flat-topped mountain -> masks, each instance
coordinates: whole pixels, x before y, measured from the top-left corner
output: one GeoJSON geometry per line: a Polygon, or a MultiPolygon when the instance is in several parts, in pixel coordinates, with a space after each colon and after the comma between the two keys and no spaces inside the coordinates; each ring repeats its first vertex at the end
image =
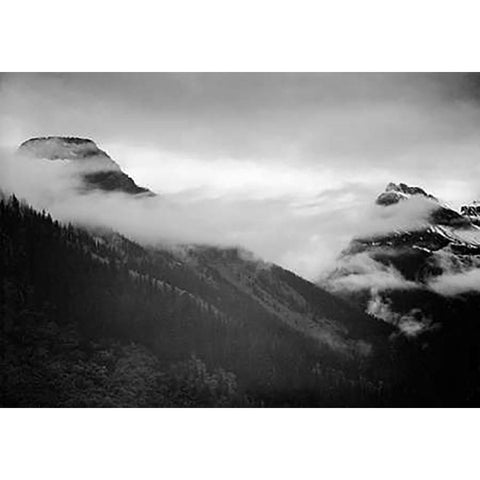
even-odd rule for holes
{"type": "Polygon", "coordinates": [[[31,157],[59,161],[67,161],[72,163],[81,176],[86,189],[94,189],[112,192],[121,192],[131,195],[154,196],[155,194],[146,188],[138,186],[132,178],[122,171],[119,165],[104,151],[99,148],[94,141],[85,138],[50,136],[29,139],[20,145],[18,153],[31,157]]]}

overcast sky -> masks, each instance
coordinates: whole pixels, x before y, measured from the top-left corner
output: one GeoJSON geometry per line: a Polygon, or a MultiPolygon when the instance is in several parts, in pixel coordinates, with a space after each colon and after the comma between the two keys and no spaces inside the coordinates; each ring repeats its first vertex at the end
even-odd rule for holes
{"type": "Polygon", "coordinates": [[[39,74],[7,74],[0,77],[0,145],[4,151],[14,150],[22,141],[34,136],[65,135],[91,138],[140,184],[191,207],[192,211],[204,216],[192,232],[178,240],[214,241],[201,227],[207,217],[210,231],[222,232],[218,243],[239,243],[263,256],[313,278],[360,226],[351,219],[372,202],[389,181],[418,185],[456,207],[480,196],[480,110],[476,76],[457,74],[39,74]]]}

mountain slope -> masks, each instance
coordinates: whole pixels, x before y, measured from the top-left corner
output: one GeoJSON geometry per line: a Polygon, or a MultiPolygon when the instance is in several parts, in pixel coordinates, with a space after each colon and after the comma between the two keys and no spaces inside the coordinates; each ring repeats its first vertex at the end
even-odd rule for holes
{"type": "MultiPolygon", "coordinates": [[[[444,205],[420,188],[391,184],[376,202],[386,210],[422,200],[428,216],[412,229],[394,229],[388,233],[353,241],[327,285],[334,293],[311,283],[278,266],[264,263],[242,249],[182,244],[171,248],[142,246],[115,232],[61,224],[12,197],[0,201],[1,294],[2,359],[1,405],[8,406],[404,406],[476,405],[480,402],[480,330],[476,317],[480,304],[480,295],[444,296],[430,282],[457,268],[460,273],[479,264],[476,222],[444,205]],[[358,280],[356,290],[338,288],[358,280]],[[364,283],[380,275],[375,288],[364,283]]],[[[48,137],[27,141],[19,148],[20,154],[61,162],[82,180],[84,189],[150,195],[122,172],[116,163],[90,140],[67,137],[48,137]]]]}
{"type": "Polygon", "coordinates": [[[168,387],[169,395],[177,395],[172,377],[178,363],[191,369],[199,379],[192,395],[211,390],[204,385],[210,377],[224,380],[205,402],[212,404],[311,405],[356,405],[383,402],[385,397],[379,396],[381,378],[388,373],[388,354],[383,351],[389,328],[302,279],[278,267],[265,267],[233,250],[193,247],[175,252],[159,249],[146,249],[114,233],[94,233],[70,226],[61,226],[47,215],[37,212],[13,198],[0,202],[2,262],[2,327],[9,357],[4,358],[4,371],[10,372],[2,383],[4,405],[32,403],[82,405],[78,392],[69,390],[68,399],[62,401],[63,389],[48,390],[52,383],[64,385],[66,373],[73,364],[87,372],[83,381],[94,387],[97,380],[103,385],[95,394],[100,405],[127,401],[108,386],[120,384],[111,377],[120,363],[133,362],[135,384],[149,385],[139,404],[154,406],[155,401],[176,404],[172,399],[158,396],[168,387]],[[26,397],[21,393],[31,375],[47,379],[26,397]],[[32,338],[24,345],[22,339],[34,334],[42,338],[38,346],[32,338]],[[227,399],[224,394],[229,384],[235,386],[227,399]],[[98,357],[98,351],[110,358],[109,363],[98,357]]]}

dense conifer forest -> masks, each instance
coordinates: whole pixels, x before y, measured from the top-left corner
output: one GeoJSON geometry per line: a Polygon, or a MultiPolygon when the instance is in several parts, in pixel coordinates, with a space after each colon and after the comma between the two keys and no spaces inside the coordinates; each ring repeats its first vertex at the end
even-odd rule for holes
{"type": "Polygon", "coordinates": [[[197,248],[187,260],[165,249],[143,247],[113,232],[88,230],[54,221],[48,213],[36,211],[13,196],[0,201],[1,288],[0,292],[1,352],[0,405],[17,407],[88,406],[182,407],[189,406],[301,406],[474,405],[478,399],[478,325],[472,320],[477,303],[443,304],[444,316],[453,311],[463,311],[470,342],[455,321],[417,341],[398,334],[393,327],[365,314],[292,273],[275,266],[263,269],[248,261],[234,249],[197,248]],[[284,317],[311,318],[330,332],[325,341],[280,320],[284,317]],[[240,283],[240,276],[249,288],[240,283]]]}
{"type": "Polygon", "coordinates": [[[382,381],[369,375],[367,361],[336,352],[334,348],[319,348],[315,341],[279,322],[260,305],[226,286],[219,292],[194,278],[185,268],[167,268],[175,259],[169,252],[150,251],[111,232],[96,235],[83,229],[55,222],[48,213],[36,211],[12,196],[0,202],[2,273],[1,305],[2,355],[1,402],[3,406],[208,406],[317,405],[369,403],[381,394],[382,381]]]}

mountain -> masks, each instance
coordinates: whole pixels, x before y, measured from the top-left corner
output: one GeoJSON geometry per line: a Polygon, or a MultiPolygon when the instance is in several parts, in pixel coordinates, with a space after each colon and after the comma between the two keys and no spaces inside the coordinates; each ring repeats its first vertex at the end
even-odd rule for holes
{"type": "MultiPolygon", "coordinates": [[[[439,275],[455,264],[464,269],[477,266],[477,257],[480,253],[480,228],[468,217],[439,202],[433,195],[427,193],[419,187],[410,187],[402,183],[398,185],[389,183],[384,192],[377,197],[376,204],[388,210],[397,204],[419,199],[424,200],[429,206],[428,216],[425,221],[411,229],[395,228],[389,232],[361,238],[355,238],[341,256],[340,262],[351,259],[354,255],[364,254],[380,264],[392,266],[400,272],[407,280],[417,282],[426,282],[434,275],[439,275]]],[[[348,272],[335,272],[342,275],[348,272]]]]}
{"type": "Polygon", "coordinates": [[[419,187],[412,187],[407,185],[403,183],[396,184],[392,182],[387,185],[385,191],[377,197],[376,204],[388,206],[399,202],[399,201],[411,198],[413,196],[417,195],[439,202],[433,195],[427,194],[424,190],[419,187]]]}
{"type": "Polygon", "coordinates": [[[409,229],[392,227],[391,231],[373,236],[355,238],[340,256],[336,267],[322,285],[363,310],[392,325],[409,338],[415,358],[404,363],[412,384],[421,381],[415,379],[415,370],[420,364],[428,373],[430,391],[440,404],[462,405],[462,400],[478,401],[480,389],[480,325],[477,320],[480,309],[480,229],[472,219],[475,211],[462,207],[462,214],[441,203],[437,198],[418,187],[391,183],[375,202],[383,209],[410,208],[409,202],[424,202],[428,206],[426,218],[409,229]]]}
{"type": "Polygon", "coordinates": [[[153,196],[156,195],[146,188],[138,186],[131,177],[124,173],[116,162],[112,160],[106,152],[100,149],[92,140],[83,138],[50,136],[30,139],[21,144],[18,150],[18,154],[36,158],[67,162],[80,177],[85,189],[98,189],[104,191],[122,192],[130,195],[153,196]]]}
{"type": "Polygon", "coordinates": [[[174,249],[146,248],[114,232],[96,231],[60,224],[48,216],[11,197],[0,201],[0,211],[3,294],[0,299],[2,318],[3,378],[0,403],[5,406],[329,406],[383,404],[396,397],[397,383],[385,381],[393,370],[388,339],[393,329],[315,285],[280,267],[263,263],[244,250],[194,246],[178,247],[174,249]]]}
{"type": "MultiPolygon", "coordinates": [[[[364,255],[391,276],[392,270],[409,287],[357,293],[316,285],[281,267],[261,261],[242,248],[221,248],[207,245],[145,246],[127,239],[118,232],[78,225],[64,225],[13,196],[0,198],[0,279],[1,365],[0,406],[147,406],[151,407],[228,406],[418,406],[475,405],[480,403],[480,333],[476,316],[480,303],[475,295],[452,300],[432,290],[427,283],[434,269],[422,276],[423,266],[408,258],[409,254],[421,255],[424,265],[447,254],[474,259],[474,223],[420,189],[401,185],[388,187],[389,198],[381,208],[391,208],[421,197],[429,204],[427,223],[415,231],[399,230],[375,238],[357,239],[343,255],[344,260],[364,255]],[[453,249],[467,244],[468,254],[453,249]]],[[[62,137],[49,137],[27,141],[20,148],[20,154],[67,163],[83,178],[84,188],[138,194],[151,194],[130,182],[142,192],[122,187],[122,181],[107,184],[96,174],[116,172],[115,178],[126,179],[117,164],[91,140],[62,137]]],[[[357,275],[346,264],[332,275],[333,280],[357,275]]]]}
{"type": "MultiPolygon", "coordinates": [[[[3,390],[3,405],[81,405],[85,403],[99,405],[241,405],[304,406],[382,403],[397,387],[382,388],[391,368],[388,339],[392,328],[317,286],[278,266],[265,263],[243,249],[193,245],[179,245],[167,248],[142,246],[112,231],[60,224],[47,215],[10,196],[1,202],[2,284],[6,293],[1,299],[5,332],[4,348],[11,353],[3,367],[8,373],[3,390]],[[129,365],[133,383],[149,389],[137,393],[142,401],[119,391],[118,368],[124,376],[124,364],[129,365]],[[85,382],[91,385],[87,397],[70,385],[85,382]],[[84,380],[71,372],[88,371],[84,380]],[[28,385],[34,378],[37,390],[30,392],[28,385]]],[[[19,154],[35,158],[66,162],[83,180],[84,188],[144,195],[152,193],[138,186],[123,173],[117,164],[91,140],[67,137],[46,137],[26,141],[19,148],[19,154]]]]}

